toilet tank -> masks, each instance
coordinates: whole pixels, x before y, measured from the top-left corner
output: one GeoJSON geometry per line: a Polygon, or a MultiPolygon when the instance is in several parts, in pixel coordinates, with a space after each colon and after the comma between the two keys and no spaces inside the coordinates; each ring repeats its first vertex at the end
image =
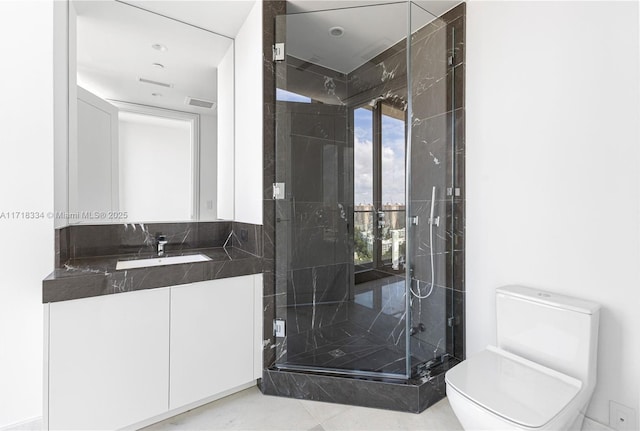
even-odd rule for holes
{"type": "Polygon", "coordinates": [[[565,374],[581,380],[584,385],[594,385],[596,376],[597,343],[600,305],[593,302],[522,286],[506,286],[496,289],[497,323],[497,341],[500,348],[565,374]]]}

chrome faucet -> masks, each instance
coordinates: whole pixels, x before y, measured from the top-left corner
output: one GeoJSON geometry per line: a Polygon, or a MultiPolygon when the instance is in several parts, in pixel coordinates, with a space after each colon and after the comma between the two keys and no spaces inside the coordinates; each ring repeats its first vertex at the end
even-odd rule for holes
{"type": "Polygon", "coordinates": [[[159,234],[156,238],[157,244],[157,255],[159,256],[163,256],[165,252],[164,251],[164,247],[168,242],[166,238],[166,235],[159,234]]]}

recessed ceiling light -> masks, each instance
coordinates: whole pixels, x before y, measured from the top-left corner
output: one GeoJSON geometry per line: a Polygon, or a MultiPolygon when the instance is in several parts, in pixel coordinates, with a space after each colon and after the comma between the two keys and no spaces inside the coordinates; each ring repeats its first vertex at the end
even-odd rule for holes
{"type": "Polygon", "coordinates": [[[159,51],[164,52],[168,51],[168,49],[165,45],[159,44],[155,44],[151,46],[153,47],[152,48],[159,51]]]}
{"type": "Polygon", "coordinates": [[[329,34],[332,36],[337,37],[341,37],[344,33],[344,28],[343,28],[339,26],[337,26],[329,28],[329,34]]]}
{"type": "Polygon", "coordinates": [[[164,96],[160,93],[154,93],[156,92],[152,93],[152,96],[156,97],[160,97],[164,96]]]}
{"type": "Polygon", "coordinates": [[[163,64],[159,63],[152,63],[152,66],[158,69],[163,69],[166,67],[163,64]]]}

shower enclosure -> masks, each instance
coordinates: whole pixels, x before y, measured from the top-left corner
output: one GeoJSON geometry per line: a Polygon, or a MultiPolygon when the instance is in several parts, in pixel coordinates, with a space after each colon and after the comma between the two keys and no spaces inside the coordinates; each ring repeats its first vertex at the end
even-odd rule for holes
{"type": "Polygon", "coordinates": [[[276,90],[275,113],[275,178],[273,189],[275,308],[274,330],[275,358],[270,370],[410,382],[432,377],[462,358],[463,335],[464,147],[463,65],[464,5],[440,11],[429,9],[430,2],[399,2],[376,5],[292,13],[276,16],[274,58],[276,90]]]}

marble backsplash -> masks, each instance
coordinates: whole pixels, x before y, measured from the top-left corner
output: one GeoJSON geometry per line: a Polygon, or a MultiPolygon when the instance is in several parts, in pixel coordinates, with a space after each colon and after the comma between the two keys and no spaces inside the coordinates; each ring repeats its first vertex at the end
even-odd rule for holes
{"type": "Polygon", "coordinates": [[[73,225],[55,230],[55,266],[60,267],[69,260],[88,257],[155,253],[156,247],[156,239],[158,235],[165,235],[168,242],[165,247],[167,253],[195,249],[222,247],[229,238],[228,245],[240,249],[256,256],[262,256],[262,226],[229,221],[210,222],[151,223],[88,225],[73,225]]]}

